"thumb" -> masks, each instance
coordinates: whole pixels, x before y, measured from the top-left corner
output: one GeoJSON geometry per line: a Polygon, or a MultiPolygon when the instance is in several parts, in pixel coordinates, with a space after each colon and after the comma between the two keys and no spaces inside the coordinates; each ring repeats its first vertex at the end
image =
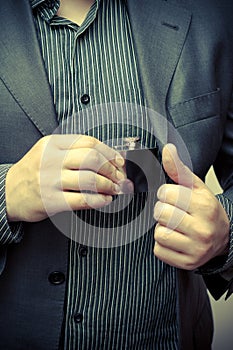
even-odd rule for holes
{"type": "Polygon", "coordinates": [[[201,187],[203,186],[203,182],[185,165],[184,164],[179,157],[175,145],[171,144],[168,144],[164,146],[162,154],[162,161],[164,169],[168,176],[176,183],[190,188],[197,187],[201,187]]]}

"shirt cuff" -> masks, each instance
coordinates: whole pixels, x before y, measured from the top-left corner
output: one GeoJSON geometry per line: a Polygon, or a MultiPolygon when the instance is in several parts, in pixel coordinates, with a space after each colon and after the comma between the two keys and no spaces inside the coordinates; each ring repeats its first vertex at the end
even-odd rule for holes
{"type": "Polygon", "coordinates": [[[233,275],[233,268],[232,270],[233,262],[233,204],[228,198],[223,195],[225,194],[218,194],[216,197],[224,208],[228,216],[230,222],[229,243],[229,249],[227,254],[226,255],[218,256],[212,259],[204,265],[199,268],[196,272],[201,274],[206,275],[221,273],[223,278],[224,278],[224,274],[230,273],[232,279],[233,275]]]}
{"type": "Polygon", "coordinates": [[[5,188],[5,184],[6,176],[8,171],[12,165],[13,164],[3,164],[5,165],[0,165],[0,245],[3,245],[13,243],[17,243],[22,239],[23,231],[23,226],[22,222],[18,222],[10,223],[8,221],[6,210],[5,188]]]}

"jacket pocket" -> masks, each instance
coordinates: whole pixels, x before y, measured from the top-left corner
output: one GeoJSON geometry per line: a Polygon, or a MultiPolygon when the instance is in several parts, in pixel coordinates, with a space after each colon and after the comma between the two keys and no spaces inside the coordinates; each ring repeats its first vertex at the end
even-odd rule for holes
{"type": "Polygon", "coordinates": [[[195,122],[206,119],[211,117],[215,117],[220,115],[220,89],[216,90],[203,95],[200,95],[168,107],[168,110],[176,128],[195,122]]]}

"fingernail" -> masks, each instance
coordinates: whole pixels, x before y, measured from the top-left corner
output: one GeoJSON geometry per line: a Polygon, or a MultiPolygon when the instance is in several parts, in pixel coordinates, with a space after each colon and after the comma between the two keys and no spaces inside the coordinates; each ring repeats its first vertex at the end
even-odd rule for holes
{"type": "Polygon", "coordinates": [[[112,201],[112,196],[108,195],[104,196],[103,197],[104,201],[107,203],[113,202],[112,201]]]}
{"type": "Polygon", "coordinates": [[[116,155],[115,160],[117,166],[122,167],[123,167],[125,162],[124,158],[119,155],[116,155]]]}
{"type": "Polygon", "coordinates": [[[165,190],[164,186],[162,186],[158,189],[157,194],[157,198],[161,200],[165,198],[165,190]]]}
{"type": "Polygon", "coordinates": [[[124,180],[125,178],[125,176],[123,172],[117,171],[116,172],[116,176],[118,180],[124,180]]]}
{"type": "Polygon", "coordinates": [[[169,234],[173,233],[173,229],[166,227],[165,229],[164,227],[164,232],[165,234],[169,234]]]}
{"type": "Polygon", "coordinates": [[[119,185],[122,193],[125,194],[133,193],[134,191],[134,186],[132,182],[129,179],[125,179],[125,180],[119,182],[119,185]]]}
{"type": "Polygon", "coordinates": [[[129,193],[133,193],[134,191],[134,185],[129,179],[127,182],[127,188],[129,193]]]}
{"type": "Polygon", "coordinates": [[[154,219],[157,220],[159,219],[162,209],[162,207],[161,203],[157,202],[155,205],[154,210],[154,219]]]}
{"type": "Polygon", "coordinates": [[[114,184],[114,191],[117,195],[121,190],[121,189],[119,185],[118,184],[114,184]]]}

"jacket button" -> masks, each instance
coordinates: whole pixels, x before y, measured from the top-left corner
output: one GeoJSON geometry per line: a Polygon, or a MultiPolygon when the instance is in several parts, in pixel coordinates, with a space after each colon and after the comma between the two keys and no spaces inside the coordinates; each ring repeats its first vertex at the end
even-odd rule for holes
{"type": "Polygon", "coordinates": [[[90,102],[90,96],[88,94],[84,94],[81,98],[81,102],[86,105],[90,102]]]}
{"type": "Polygon", "coordinates": [[[80,256],[82,257],[86,257],[88,254],[88,249],[86,247],[82,246],[78,249],[80,250],[78,251],[80,256]]]}
{"type": "Polygon", "coordinates": [[[65,279],[65,275],[61,272],[57,271],[55,271],[51,273],[50,274],[48,277],[50,283],[54,285],[59,285],[63,283],[64,283],[65,279]]]}
{"type": "Polygon", "coordinates": [[[74,316],[74,321],[77,323],[81,323],[83,320],[83,315],[80,313],[76,313],[74,316]]]}

